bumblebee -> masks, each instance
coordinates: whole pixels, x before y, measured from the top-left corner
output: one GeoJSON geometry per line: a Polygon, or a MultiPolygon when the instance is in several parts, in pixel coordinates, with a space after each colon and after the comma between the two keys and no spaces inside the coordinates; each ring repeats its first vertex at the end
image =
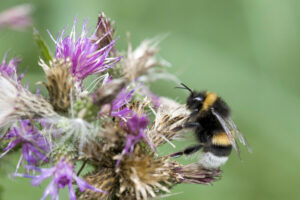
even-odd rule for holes
{"type": "Polygon", "coordinates": [[[237,137],[243,145],[247,146],[249,151],[251,150],[245,138],[239,131],[237,127],[231,118],[231,114],[230,109],[223,99],[213,92],[204,91],[200,92],[194,91],[189,88],[185,84],[181,83],[182,87],[176,87],[179,88],[188,90],[190,94],[186,101],[187,108],[191,111],[191,113],[187,122],[184,126],[186,128],[193,128],[199,144],[188,147],[182,151],[172,154],[171,157],[178,157],[182,155],[189,155],[198,151],[203,150],[198,162],[205,168],[210,169],[216,169],[225,164],[233,148],[237,151],[238,155],[240,154],[239,148],[236,139],[237,137]]]}

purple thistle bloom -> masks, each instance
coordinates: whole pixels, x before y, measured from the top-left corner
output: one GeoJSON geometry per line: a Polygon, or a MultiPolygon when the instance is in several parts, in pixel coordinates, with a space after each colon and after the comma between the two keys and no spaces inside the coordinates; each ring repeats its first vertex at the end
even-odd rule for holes
{"type": "Polygon", "coordinates": [[[26,28],[27,27],[31,26],[32,22],[30,15],[32,13],[33,7],[29,4],[22,4],[24,5],[20,5],[7,9],[0,13],[0,29],[4,27],[6,27],[17,30],[22,30],[26,28]]]}
{"type": "Polygon", "coordinates": [[[8,63],[6,62],[7,58],[7,54],[6,54],[3,59],[2,63],[0,65],[0,73],[1,73],[9,77],[13,80],[18,81],[22,79],[24,75],[23,74],[19,77],[18,78],[17,72],[17,68],[18,64],[22,61],[18,58],[12,58],[8,63]]]}
{"type": "Polygon", "coordinates": [[[149,140],[145,134],[145,130],[147,127],[150,121],[147,117],[146,115],[139,116],[135,113],[123,126],[124,126],[124,129],[127,133],[126,139],[126,143],[121,155],[121,156],[117,161],[116,166],[118,166],[122,157],[126,154],[128,153],[132,153],[134,149],[135,144],[139,142],[140,140],[144,139],[155,152],[155,146],[154,146],[150,140],[149,142],[149,140]]]}
{"type": "Polygon", "coordinates": [[[50,33],[49,33],[51,37],[54,41],[56,45],[56,58],[61,58],[70,59],[72,63],[71,71],[72,75],[76,77],[80,80],[82,80],[89,75],[103,72],[110,68],[112,68],[116,62],[120,61],[120,57],[110,57],[110,52],[114,45],[116,40],[112,41],[107,45],[100,49],[98,49],[98,44],[93,42],[91,38],[88,35],[88,31],[86,28],[86,20],[83,26],[81,35],[76,39],[75,28],[76,22],[76,18],[71,32],[69,36],[64,37],[65,30],[58,36],[56,41],[50,33]]]}
{"type": "Polygon", "coordinates": [[[40,168],[36,168],[37,171],[41,171],[39,176],[33,176],[31,182],[33,186],[35,186],[39,185],[46,179],[50,177],[52,177],[52,179],[50,183],[45,190],[45,191],[41,200],[45,200],[48,195],[52,195],[52,199],[58,199],[59,197],[59,190],[66,187],[67,186],[69,190],[69,194],[70,200],[76,200],[75,190],[74,189],[72,184],[73,180],[75,181],[77,185],[81,192],[82,192],[87,189],[89,189],[98,192],[102,192],[107,193],[90,185],[86,182],[78,177],[75,173],[74,171],[74,167],[68,162],[64,159],[61,159],[54,167],[46,169],[40,168]]]}
{"type": "Polygon", "coordinates": [[[126,104],[128,104],[132,98],[132,95],[135,90],[134,89],[128,92],[125,88],[121,90],[121,91],[118,95],[114,100],[112,104],[112,109],[111,116],[123,118],[125,118],[129,116],[131,116],[133,111],[126,107],[126,104]]]}
{"type": "MultiPolygon", "coordinates": [[[[136,90],[134,89],[128,92],[127,89],[128,88],[123,88],[116,97],[113,101],[111,105],[111,110],[110,115],[114,117],[125,118],[127,118],[131,116],[133,111],[129,109],[129,108],[125,106],[131,101],[133,92],[136,90]]],[[[103,81],[102,86],[103,86],[111,82],[112,80],[111,76],[107,76],[103,81]]],[[[101,115],[102,114],[100,110],[99,115],[101,115]]]]}
{"type": "Polygon", "coordinates": [[[5,153],[2,153],[0,157],[2,157],[8,152],[19,144],[21,144],[22,148],[22,155],[19,163],[17,168],[17,170],[23,159],[27,160],[28,165],[35,166],[40,162],[46,162],[48,159],[46,155],[45,154],[49,152],[50,149],[49,144],[45,137],[39,133],[38,129],[32,125],[32,123],[28,120],[21,120],[19,126],[16,126],[11,129],[5,137],[5,139],[10,140],[10,141],[7,147],[3,149],[5,153]]]}

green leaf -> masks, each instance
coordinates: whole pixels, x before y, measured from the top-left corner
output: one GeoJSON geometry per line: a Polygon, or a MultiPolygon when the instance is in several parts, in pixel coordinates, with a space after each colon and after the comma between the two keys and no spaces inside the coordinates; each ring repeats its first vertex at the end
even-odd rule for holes
{"type": "Polygon", "coordinates": [[[53,56],[52,55],[50,51],[49,52],[49,48],[45,41],[40,34],[36,28],[33,28],[33,31],[34,39],[39,49],[41,58],[47,63],[49,63],[49,61],[51,61],[53,56]]]}

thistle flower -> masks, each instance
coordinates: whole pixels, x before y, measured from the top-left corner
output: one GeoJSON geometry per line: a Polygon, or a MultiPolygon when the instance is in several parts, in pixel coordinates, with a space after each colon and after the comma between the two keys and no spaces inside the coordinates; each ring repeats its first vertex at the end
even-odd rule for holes
{"type": "Polygon", "coordinates": [[[80,194],[78,199],[81,200],[93,200],[97,199],[106,200],[112,199],[111,197],[115,196],[115,190],[117,185],[116,178],[116,174],[113,169],[114,168],[103,168],[101,169],[95,173],[90,173],[84,176],[84,180],[89,184],[96,188],[101,189],[107,192],[107,194],[105,193],[96,192],[92,190],[86,190],[81,194],[80,194]]]}
{"type": "Polygon", "coordinates": [[[175,147],[171,141],[171,140],[183,138],[184,124],[187,121],[190,114],[190,111],[186,109],[185,105],[181,105],[174,101],[170,99],[161,96],[160,101],[160,107],[159,107],[157,112],[156,117],[152,126],[149,130],[148,133],[149,136],[155,145],[155,146],[159,146],[167,142],[173,146],[174,147],[175,147]]]}
{"type": "Polygon", "coordinates": [[[145,86],[142,86],[142,88],[141,86],[137,92],[143,96],[146,96],[150,101],[154,109],[157,110],[160,106],[161,103],[160,100],[162,98],[152,92],[149,87],[145,86]]]}
{"type": "MultiPolygon", "coordinates": [[[[103,82],[102,86],[97,89],[93,94],[92,96],[93,98],[93,102],[99,106],[100,107],[106,104],[111,104],[117,96],[125,86],[125,80],[123,79],[119,79],[109,80],[109,77],[106,81],[106,78],[103,82]]],[[[113,105],[116,105],[116,101],[115,99],[115,104],[113,105]]],[[[115,110],[117,109],[115,106],[115,110]]]]}
{"type": "Polygon", "coordinates": [[[132,110],[129,109],[126,105],[131,101],[133,93],[134,93],[135,89],[132,89],[132,90],[128,92],[126,88],[123,88],[119,94],[117,96],[112,103],[111,116],[122,118],[127,118],[127,117],[132,115],[132,110]]]}
{"type": "Polygon", "coordinates": [[[3,125],[4,122],[9,122],[16,119],[20,117],[29,117],[33,118],[38,117],[52,117],[58,115],[54,111],[52,107],[43,97],[34,95],[26,89],[20,84],[16,82],[10,78],[4,75],[0,74],[0,111],[1,109],[0,116],[0,125],[3,125]]]}
{"type": "Polygon", "coordinates": [[[8,63],[6,62],[7,56],[7,54],[6,54],[1,64],[0,65],[0,74],[3,74],[7,76],[16,81],[18,81],[22,79],[23,75],[21,75],[18,79],[17,71],[17,67],[18,65],[21,61],[21,59],[17,58],[12,58],[8,63]]]}
{"type": "Polygon", "coordinates": [[[106,193],[103,190],[96,188],[90,185],[86,182],[78,177],[75,173],[74,171],[74,167],[68,162],[64,159],[61,159],[54,167],[46,169],[37,169],[35,170],[40,171],[41,175],[33,177],[32,181],[31,182],[33,186],[35,186],[39,185],[47,178],[52,177],[52,179],[50,183],[45,190],[43,197],[42,196],[41,200],[47,199],[45,198],[49,195],[53,196],[52,197],[52,199],[58,199],[59,195],[59,190],[66,187],[67,186],[69,190],[69,194],[70,200],[76,200],[75,190],[74,189],[72,185],[73,180],[75,181],[77,185],[81,192],[82,192],[87,189],[89,189],[98,192],[102,192],[106,193]]]}
{"type": "Polygon", "coordinates": [[[37,128],[28,120],[20,120],[20,121],[16,126],[11,129],[5,137],[6,140],[10,140],[10,141],[7,147],[3,149],[5,151],[0,157],[2,157],[8,152],[14,148],[19,144],[21,145],[22,149],[22,155],[20,159],[19,165],[20,165],[23,159],[27,161],[28,165],[36,166],[38,163],[42,163],[46,161],[48,159],[46,155],[49,151],[50,149],[49,144],[45,137],[41,135],[37,128]]]}
{"type": "Polygon", "coordinates": [[[48,91],[50,98],[50,102],[56,111],[66,112],[70,106],[71,102],[70,101],[71,98],[75,99],[76,94],[80,93],[79,89],[76,89],[76,81],[70,73],[70,69],[72,65],[72,63],[67,58],[66,60],[62,59],[58,60],[54,59],[54,60],[50,62],[50,66],[49,66],[42,60],[40,60],[40,65],[43,69],[46,75],[46,76],[48,83],[43,82],[42,84],[45,85],[48,91]]]}
{"type": "Polygon", "coordinates": [[[56,45],[56,56],[52,59],[47,46],[38,34],[36,36],[43,53],[45,61],[41,60],[40,64],[46,74],[46,82],[42,82],[49,94],[49,102],[40,95],[33,95],[27,88],[22,86],[17,76],[17,60],[13,59],[6,64],[6,56],[0,67],[0,129],[7,125],[9,129],[5,130],[0,141],[0,145],[5,147],[1,157],[18,145],[22,147],[23,152],[17,170],[24,159],[29,163],[26,169],[41,174],[33,176],[29,174],[23,175],[15,173],[15,175],[32,178],[32,186],[40,185],[46,178],[52,178],[41,199],[46,199],[48,195],[54,199],[59,200],[59,190],[68,186],[70,200],[78,198],[82,200],[109,199],[123,200],[132,199],[146,199],[155,198],[170,191],[173,186],[183,183],[208,184],[217,180],[221,173],[221,170],[209,170],[197,163],[193,163],[185,165],[179,163],[169,154],[160,156],[155,149],[166,143],[173,145],[172,140],[183,137],[190,114],[186,107],[170,99],[156,96],[140,82],[153,80],[158,77],[166,77],[157,66],[161,67],[166,64],[156,58],[158,40],[146,40],[134,51],[129,43],[127,58],[113,69],[114,64],[119,61],[121,57],[112,57],[120,54],[114,46],[112,23],[101,13],[98,19],[98,25],[96,30],[90,37],[85,23],[81,34],[78,38],[75,33],[75,21],[70,35],[65,36],[65,29],[60,33],[55,41],[50,34],[56,45]],[[86,88],[84,79],[89,75],[102,73],[107,72],[97,77],[86,88]],[[50,168],[40,168],[41,164],[46,160],[55,165],[50,168]],[[87,164],[90,170],[87,174],[81,175],[82,170],[87,164]],[[74,166],[83,164],[75,175],[74,166]],[[78,188],[76,194],[73,185],[77,184],[78,188]],[[151,118],[154,119],[149,127],[151,118]]]}
{"type": "Polygon", "coordinates": [[[210,184],[220,178],[221,171],[220,169],[216,169],[210,170],[204,168],[200,165],[197,163],[194,163],[183,166],[180,166],[180,165],[175,168],[172,169],[172,172],[173,170],[175,176],[177,176],[177,179],[179,183],[183,183],[202,184],[210,184]]]}
{"type": "Polygon", "coordinates": [[[142,199],[147,199],[150,197],[156,197],[157,190],[169,192],[168,186],[172,185],[170,184],[171,177],[172,171],[171,171],[173,164],[172,162],[168,162],[167,158],[155,158],[154,154],[147,154],[142,148],[136,147],[132,155],[125,156],[121,163],[117,173],[120,177],[120,184],[121,186],[119,192],[120,199],[135,199],[139,200],[142,199]]]}
{"type": "Polygon", "coordinates": [[[156,55],[158,51],[158,50],[157,46],[159,42],[156,38],[151,40],[146,40],[142,41],[140,45],[133,51],[130,43],[128,44],[128,48],[127,55],[122,61],[122,63],[124,75],[129,81],[133,81],[138,79],[144,82],[145,82],[151,79],[150,74],[153,74],[153,75],[152,78],[157,79],[158,77],[163,78],[170,78],[174,80],[174,77],[165,74],[165,76],[160,76],[163,74],[161,70],[158,74],[154,74],[152,73],[155,71],[154,67],[170,66],[168,65],[170,64],[165,61],[156,59],[156,55]]]}
{"type": "Polygon", "coordinates": [[[114,66],[114,64],[120,60],[120,57],[109,57],[110,52],[116,41],[114,40],[104,47],[98,50],[98,45],[92,42],[92,40],[87,36],[88,32],[86,28],[86,22],[84,22],[81,35],[77,39],[75,33],[76,19],[75,21],[72,30],[69,36],[64,37],[65,31],[64,29],[58,38],[56,40],[54,39],[50,33],[49,33],[56,45],[56,59],[68,59],[72,62],[71,71],[72,75],[78,79],[78,80],[82,80],[88,76],[88,75],[101,73],[114,66]]]}
{"type": "Polygon", "coordinates": [[[22,4],[24,5],[19,5],[9,9],[5,10],[0,13],[0,29],[4,27],[6,27],[17,30],[22,30],[27,27],[29,27],[32,23],[32,18],[31,20],[30,14],[31,14],[33,9],[31,5],[27,4],[22,4]]]}
{"type": "Polygon", "coordinates": [[[145,130],[147,127],[150,121],[146,116],[146,115],[139,116],[136,114],[134,114],[126,123],[126,124],[124,127],[124,129],[127,133],[125,146],[122,152],[121,156],[122,157],[118,159],[116,165],[117,167],[119,164],[121,159],[125,154],[133,152],[134,147],[136,143],[143,139],[144,140],[149,144],[149,146],[155,150],[155,148],[149,140],[145,134],[145,130]]]}

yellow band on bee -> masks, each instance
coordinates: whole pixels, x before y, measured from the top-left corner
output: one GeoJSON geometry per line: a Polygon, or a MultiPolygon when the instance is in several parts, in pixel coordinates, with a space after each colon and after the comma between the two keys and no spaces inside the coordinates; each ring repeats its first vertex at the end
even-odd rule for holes
{"type": "Polygon", "coordinates": [[[203,103],[203,107],[202,108],[203,110],[207,110],[210,106],[212,106],[217,99],[218,97],[215,93],[209,92],[207,92],[207,95],[203,103]]]}
{"type": "Polygon", "coordinates": [[[212,144],[217,145],[226,146],[231,144],[229,139],[228,138],[227,134],[225,132],[221,132],[221,133],[214,134],[212,138],[212,144]]]}

